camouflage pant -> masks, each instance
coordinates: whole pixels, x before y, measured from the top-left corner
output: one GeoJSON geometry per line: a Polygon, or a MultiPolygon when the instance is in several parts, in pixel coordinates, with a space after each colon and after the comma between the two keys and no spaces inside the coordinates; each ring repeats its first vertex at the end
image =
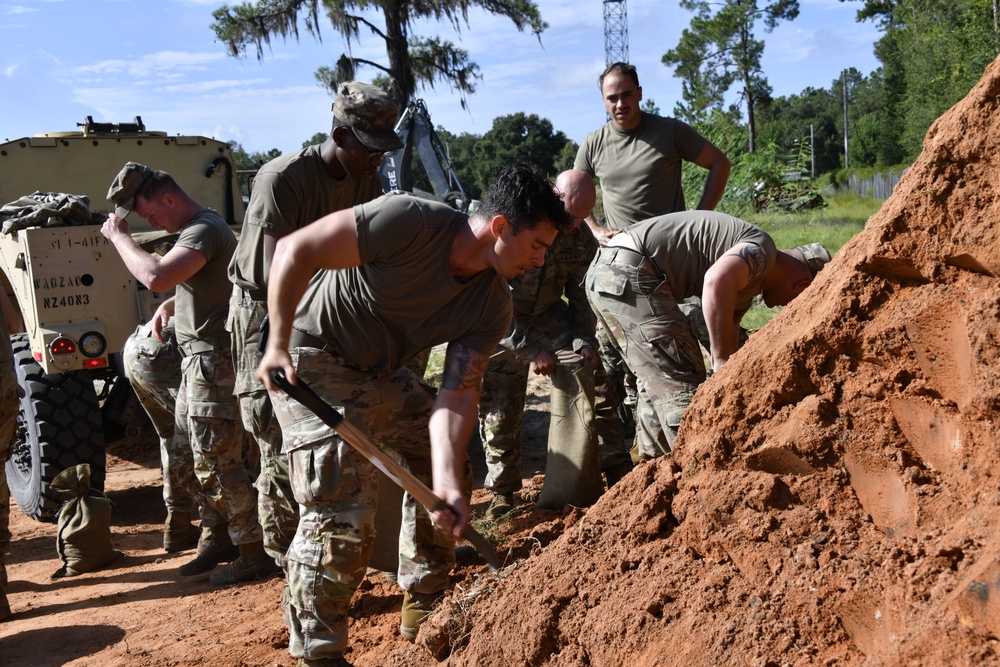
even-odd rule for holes
{"type": "MultiPolygon", "coordinates": [[[[522,449],[521,432],[530,364],[519,361],[513,353],[503,348],[499,348],[491,357],[484,379],[480,405],[480,431],[487,464],[487,475],[484,486],[495,493],[513,493],[522,487],[520,466],[522,449]]],[[[615,412],[615,406],[606,393],[598,392],[594,407],[594,426],[597,430],[598,445],[602,471],[630,463],[621,423],[615,412]]],[[[607,379],[600,364],[594,370],[594,383],[599,386],[607,386],[607,379]]],[[[554,382],[551,392],[559,392],[559,387],[554,382]]]]}
{"type": "MultiPolygon", "coordinates": [[[[301,510],[298,530],[287,553],[287,592],[282,604],[290,635],[289,650],[292,656],[316,659],[338,655],[347,648],[349,607],[353,593],[363,579],[374,541],[377,494],[377,470],[308,409],[282,392],[270,394],[289,458],[292,488],[301,510]]],[[[432,483],[428,425],[435,394],[406,368],[384,375],[352,369],[328,353],[312,348],[295,348],[290,352],[299,376],[326,401],[343,412],[348,420],[382,447],[398,452],[411,472],[428,486],[432,483]]],[[[399,545],[399,585],[406,590],[423,593],[440,592],[449,586],[454,557],[454,538],[435,529],[425,509],[405,493],[399,545]]],[[[467,460],[466,491],[471,498],[472,470],[467,460]]]]}
{"type": "Polygon", "coordinates": [[[193,454],[194,469],[205,503],[228,521],[228,531],[233,544],[247,544],[263,540],[258,520],[255,493],[248,474],[236,399],[233,395],[234,378],[229,354],[213,350],[186,355],[182,361],[175,422],[175,448],[188,445],[193,454]]]}
{"type": "Polygon", "coordinates": [[[636,443],[641,457],[652,458],[670,451],[682,416],[698,386],[706,377],[704,361],[694,331],[672,295],[670,286],[639,253],[623,248],[602,247],[588,271],[586,282],[588,297],[595,312],[610,334],[614,345],[637,378],[638,396],[636,410],[636,443]]]}
{"type": "Polygon", "coordinates": [[[153,335],[150,326],[143,324],[126,340],[122,352],[125,372],[137,397],[151,420],[159,438],[163,481],[163,497],[168,511],[195,512],[197,508],[195,497],[201,492],[194,474],[194,459],[189,445],[176,448],[174,439],[175,407],[181,376],[181,356],[176,344],[173,327],[163,328],[162,335],[167,343],[160,343],[153,335]]]}
{"type": "Polygon", "coordinates": [[[0,317],[0,329],[3,333],[4,340],[0,342],[0,593],[7,586],[6,557],[11,540],[11,534],[9,529],[10,507],[10,493],[6,476],[5,465],[10,457],[19,409],[19,397],[17,381],[9,338],[6,333],[6,327],[0,317]]]}
{"type": "Polygon", "coordinates": [[[255,482],[257,492],[258,514],[263,533],[265,550],[279,563],[284,563],[286,552],[294,536],[299,519],[298,506],[293,497],[289,475],[287,457],[282,451],[281,429],[274,417],[271,402],[267,392],[255,375],[261,356],[258,350],[259,332],[261,321],[266,313],[266,304],[253,299],[237,286],[231,303],[229,324],[231,329],[236,378],[235,388],[244,429],[254,438],[260,453],[260,471],[255,482]]]}

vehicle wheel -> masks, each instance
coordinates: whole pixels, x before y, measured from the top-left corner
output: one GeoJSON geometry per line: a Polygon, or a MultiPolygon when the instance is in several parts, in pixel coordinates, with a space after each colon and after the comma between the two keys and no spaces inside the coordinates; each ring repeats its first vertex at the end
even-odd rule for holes
{"type": "Polygon", "coordinates": [[[103,491],[105,475],[105,444],[100,409],[91,375],[85,370],[62,374],[46,374],[33,358],[27,336],[21,333],[11,338],[18,381],[25,394],[22,399],[11,456],[6,468],[11,494],[22,511],[34,520],[53,521],[61,503],[50,490],[51,481],[62,470],[80,463],[89,463],[91,467],[91,487],[103,491]]]}

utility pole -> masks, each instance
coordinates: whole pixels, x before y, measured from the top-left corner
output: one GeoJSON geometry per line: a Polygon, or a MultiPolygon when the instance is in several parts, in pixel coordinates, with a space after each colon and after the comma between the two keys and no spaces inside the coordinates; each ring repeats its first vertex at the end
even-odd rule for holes
{"type": "Polygon", "coordinates": [[[847,70],[845,69],[842,74],[843,101],[844,115],[844,154],[845,160],[844,165],[845,169],[849,169],[849,148],[848,125],[848,112],[847,89],[847,77],[846,79],[847,70]]]}
{"type": "Polygon", "coordinates": [[[616,62],[629,63],[627,16],[626,0],[603,0],[604,18],[604,33],[606,66],[616,62]]]}
{"type": "Polygon", "coordinates": [[[810,122],[810,156],[811,176],[811,180],[815,180],[815,161],[814,138],[814,125],[810,122]]]}

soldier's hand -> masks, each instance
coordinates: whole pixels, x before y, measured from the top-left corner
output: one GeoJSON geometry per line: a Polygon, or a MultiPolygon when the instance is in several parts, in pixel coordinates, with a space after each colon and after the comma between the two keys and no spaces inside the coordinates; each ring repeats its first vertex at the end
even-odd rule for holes
{"type": "Polygon", "coordinates": [[[596,351],[591,347],[587,346],[582,348],[579,353],[582,358],[591,362],[595,364],[598,360],[598,356],[596,351]]]}
{"type": "Polygon", "coordinates": [[[470,514],[470,508],[463,494],[460,489],[442,490],[435,488],[435,493],[450,505],[450,509],[439,510],[432,513],[432,520],[436,527],[446,533],[450,533],[456,537],[460,537],[469,520],[470,514]]]}
{"type": "Polygon", "coordinates": [[[162,336],[162,330],[168,326],[169,321],[173,314],[173,300],[172,299],[160,304],[149,323],[149,325],[154,337],[161,343],[167,343],[162,336]]]}
{"type": "Polygon", "coordinates": [[[548,376],[554,372],[556,364],[556,359],[552,354],[545,350],[541,350],[534,359],[530,363],[530,370],[536,374],[548,376]]]}
{"type": "Polygon", "coordinates": [[[112,212],[102,226],[101,231],[104,236],[111,241],[116,234],[121,234],[130,235],[130,228],[128,222],[112,212]]]}
{"type": "Polygon", "coordinates": [[[287,350],[268,346],[255,373],[257,378],[269,391],[277,391],[281,389],[272,381],[271,374],[272,370],[282,370],[288,382],[293,385],[297,384],[297,376],[290,355],[287,350]]]}

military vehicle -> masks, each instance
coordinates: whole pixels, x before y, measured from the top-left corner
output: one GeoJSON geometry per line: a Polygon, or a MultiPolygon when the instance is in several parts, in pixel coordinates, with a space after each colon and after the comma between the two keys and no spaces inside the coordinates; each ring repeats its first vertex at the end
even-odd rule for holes
{"type": "MultiPolygon", "coordinates": [[[[124,375],[120,354],[123,344],[139,323],[148,321],[165,295],[151,293],[130,274],[113,245],[102,235],[99,225],[113,206],[105,199],[110,183],[128,160],[169,172],[195,200],[220,212],[232,226],[242,223],[244,206],[229,144],[211,138],[147,131],[139,116],[131,123],[96,123],[88,116],[77,131],[46,133],[0,143],[0,206],[37,194],[58,193],[87,197],[95,224],[65,227],[55,215],[36,227],[5,226],[0,235],[0,268],[3,286],[21,315],[24,333],[12,337],[18,378],[24,393],[12,455],[5,468],[14,499],[25,514],[39,520],[52,520],[60,504],[48,487],[53,477],[65,468],[81,463],[91,464],[93,486],[102,489],[105,472],[105,426],[146,420],[124,375]]],[[[133,213],[128,218],[135,239],[148,251],[163,243],[165,235],[133,213]]]]}

